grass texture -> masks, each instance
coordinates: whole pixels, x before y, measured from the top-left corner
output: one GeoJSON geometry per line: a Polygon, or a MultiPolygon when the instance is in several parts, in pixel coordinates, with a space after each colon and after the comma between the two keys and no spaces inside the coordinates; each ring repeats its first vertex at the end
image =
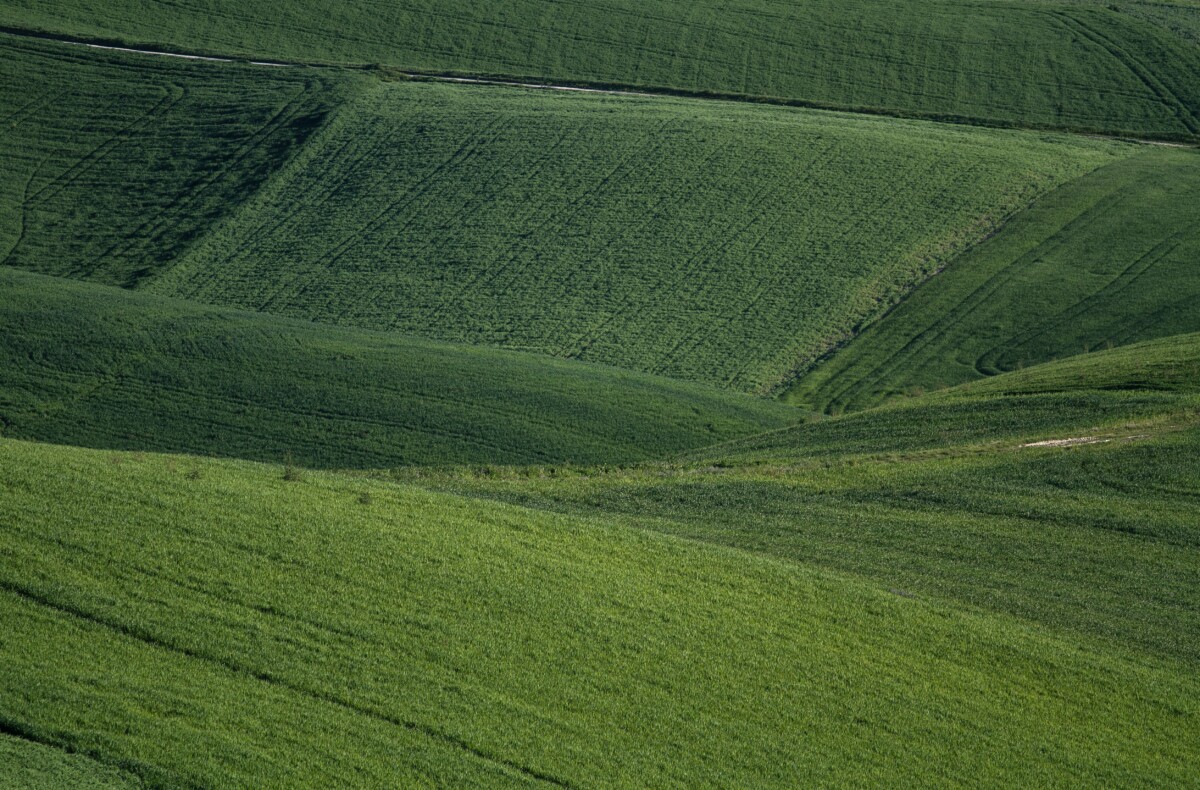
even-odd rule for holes
{"type": "MultiPolygon", "coordinates": [[[[62,749],[8,734],[0,734],[0,787],[27,790],[60,790],[65,787],[77,790],[124,790],[145,786],[136,776],[62,749]]],[[[6,722],[0,721],[0,728],[7,729],[6,722]]]]}
{"type": "Polygon", "coordinates": [[[83,0],[7,0],[0,9],[0,25],[176,48],[277,59],[386,63],[419,70],[501,74],[804,101],[816,104],[985,122],[1149,135],[1194,137],[1200,129],[1199,49],[1179,32],[1194,29],[1184,10],[1144,3],[950,2],[943,0],[814,0],[802,3],[756,0],[677,2],[673,0],[514,0],[500,4],[455,0],[292,0],[266,5],[220,0],[117,0],[100,4],[83,0]]]}
{"type": "Polygon", "coordinates": [[[57,45],[0,35],[0,212],[0,264],[126,286],[136,285],[171,264],[209,227],[245,199],[309,136],[354,82],[351,78],[301,69],[267,69],[146,57],[57,45]]]}
{"type": "Polygon", "coordinates": [[[715,102],[599,96],[421,83],[393,83],[356,97],[260,192],[190,250],[188,257],[146,285],[153,292],[337,324],[405,332],[444,340],[524,349],[756,392],[771,392],[830,346],[1039,195],[1135,149],[1110,143],[715,102]]]}
{"type": "Polygon", "coordinates": [[[688,455],[678,464],[610,471],[491,470],[488,475],[420,475],[409,470],[396,473],[455,491],[563,512],[619,518],[624,524],[753,551],[867,577],[902,594],[945,599],[1163,658],[1200,664],[1200,468],[1200,334],[1133,346],[1005,375],[946,392],[734,442],[688,455]],[[1091,443],[1061,447],[1033,443],[1084,438],[1091,443]]]}
{"type": "Polygon", "coordinates": [[[1011,220],[998,234],[959,258],[947,270],[920,287],[899,306],[801,379],[789,393],[790,400],[829,412],[863,408],[897,396],[939,388],[1059,358],[1200,329],[1200,227],[1194,219],[1200,201],[1200,153],[1159,148],[1108,165],[1049,194],[1011,220]]]}
{"type": "Polygon", "coordinates": [[[882,777],[907,784],[1185,784],[1191,780],[1200,716],[1196,674],[1169,660],[1153,661],[995,616],[901,596],[875,586],[753,555],[611,526],[604,520],[542,513],[391,484],[317,473],[288,482],[274,466],[78,450],[6,440],[0,443],[0,608],[6,625],[0,640],[0,713],[8,731],[42,744],[65,747],[158,784],[326,784],[498,786],[669,785],[780,786],[872,783],[882,777]]]}
{"type": "Polygon", "coordinates": [[[402,464],[498,463],[621,463],[654,458],[797,421],[800,412],[782,404],[735,393],[592,365],[512,352],[472,348],[361,331],[332,329],[274,317],[206,307],[115,289],[0,268],[0,427],[5,435],[104,448],[167,450],[295,463],[315,467],[375,467],[402,464]]]}

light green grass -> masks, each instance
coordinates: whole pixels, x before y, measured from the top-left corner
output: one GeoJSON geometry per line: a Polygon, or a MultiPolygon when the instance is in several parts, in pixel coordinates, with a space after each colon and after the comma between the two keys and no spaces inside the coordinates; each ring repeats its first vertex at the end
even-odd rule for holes
{"type": "Polygon", "coordinates": [[[109,53],[0,36],[0,204],[0,264],[121,285],[134,285],[170,265],[219,218],[231,212],[302,144],[354,82],[350,76],[309,70],[259,69],[109,53]]]}
{"type": "Polygon", "coordinates": [[[679,464],[619,470],[492,470],[484,476],[396,473],[455,491],[569,513],[599,514],[633,526],[746,549],[864,576],[903,593],[949,599],[1162,657],[1200,663],[1200,466],[1200,334],[1133,346],[1005,375],[898,405],[860,412],[688,454],[679,464]],[[1026,447],[1036,441],[1092,437],[1097,443],[1072,447],[1026,447]]]}
{"type": "Polygon", "coordinates": [[[332,323],[406,332],[446,340],[519,348],[752,391],[770,391],[858,325],[1043,192],[1137,149],[1111,143],[697,100],[641,99],[432,84],[386,84],[348,104],[271,183],[147,288],[159,293],[332,323]]]}
{"type": "Polygon", "coordinates": [[[0,715],[28,738],[64,746],[162,783],[506,786],[510,784],[787,786],[892,783],[917,785],[1188,784],[1200,726],[1196,675],[1179,663],[1136,659],[1134,654],[992,616],[898,596],[879,588],[770,559],[573,518],[325,474],[286,483],[278,467],[79,450],[0,441],[0,607],[5,625],[0,641],[0,715]]]}
{"type": "Polygon", "coordinates": [[[1200,330],[1200,223],[1195,222],[1200,201],[1200,153],[1158,148],[1105,167],[1056,190],[1013,219],[991,239],[954,261],[948,269],[916,290],[893,311],[799,380],[788,398],[826,412],[863,408],[896,396],[935,389],[1026,366],[1114,346],[1200,330]]]}
{"type": "Polygon", "coordinates": [[[0,430],[11,436],[107,448],[166,450],[277,461],[287,458],[302,466],[371,467],[411,464],[490,463],[621,463],[649,459],[794,422],[801,413],[785,405],[707,387],[582,363],[328,327],[200,305],[0,268],[0,430]]]}
{"type": "Polygon", "coordinates": [[[0,24],[170,47],[282,59],[385,63],[422,70],[491,73],[791,99],[845,108],[854,107],[988,122],[1145,134],[1194,136],[1200,127],[1199,49],[1137,3],[951,2],[944,0],[811,0],[801,3],[772,0],[604,0],[512,0],[500,4],[465,0],[287,0],[266,5],[220,0],[114,0],[101,4],[79,0],[9,0],[0,7],[0,24]]]}

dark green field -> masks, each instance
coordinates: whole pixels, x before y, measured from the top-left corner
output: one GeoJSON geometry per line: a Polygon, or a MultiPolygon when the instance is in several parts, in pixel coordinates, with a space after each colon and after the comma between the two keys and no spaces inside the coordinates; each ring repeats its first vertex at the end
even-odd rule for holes
{"type": "Polygon", "coordinates": [[[1200,788],[1200,0],[588,0],[284,0],[270,5],[213,0],[0,0],[0,788],[449,787],[1200,788]]]}
{"type": "Polygon", "coordinates": [[[124,286],[135,285],[176,261],[195,239],[232,211],[313,132],[353,83],[352,78],[304,70],[272,70],[123,55],[42,43],[0,34],[0,187],[0,261],[4,265],[124,286]]]}
{"type": "Polygon", "coordinates": [[[340,330],[0,269],[0,424],[7,436],[105,448],[162,450],[279,461],[317,467],[369,467],[466,463],[624,463],[653,458],[798,421],[802,413],[782,404],[642,374],[524,354],[430,342],[371,332],[340,330]]]}
{"type": "Polygon", "coordinates": [[[423,71],[506,75],[797,100],[840,108],[868,109],[1007,125],[1044,126],[1128,134],[1195,138],[1200,129],[1200,51],[1176,30],[1194,30],[1193,8],[1134,1],[1112,4],[1024,0],[966,3],[949,0],[812,0],[798,4],[773,0],[603,0],[513,0],[501,4],[453,0],[289,0],[268,5],[219,0],[114,0],[101,4],[80,0],[7,0],[0,8],[0,25],[194,51],[309,62],[382,63],[423,71]]]}

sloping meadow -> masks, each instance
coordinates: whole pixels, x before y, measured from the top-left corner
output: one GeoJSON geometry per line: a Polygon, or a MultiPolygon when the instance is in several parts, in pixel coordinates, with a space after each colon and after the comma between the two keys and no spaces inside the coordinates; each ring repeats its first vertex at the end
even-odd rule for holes
{"type": "Polygon", "coordinates": [[[382,85],[350,102],[266,187],[148,286],[157,293],[337,324],[399,331],[432,338],[529,350],[767,393],[1042,193],[1131,151],[1110,143],[718,102],[605,96],[403,82],[382,85]]]}

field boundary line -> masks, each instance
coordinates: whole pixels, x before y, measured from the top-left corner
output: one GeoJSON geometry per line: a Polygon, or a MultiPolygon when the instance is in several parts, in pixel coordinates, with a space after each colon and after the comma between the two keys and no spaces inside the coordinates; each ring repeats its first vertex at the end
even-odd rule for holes
{"type": "Polygon", "coordinates": [[[387,64],[255,60],[248,58],[182,52],[163,48],[137,47],[110,39],[90,40],[51,32],[0,26],[0,35],[137,55],[165,57],[197,62],[276,68],[319,68],[374,72],[386,78],[454,84],[506,87],[640,98],[676,98],[798,108],[851,115],[929,122],[983,128],[1055,133],[1141,144],[1193,148],[1200,147],[1200,132],[1148,134],[1131,131],[1044,123],[1024,123],[1002,119],[887,107],[842,105],[817,100],[710,90],[696,90],[667,86],[579,81],[554,82],[532,77],[474,74],[449,71],[417,71],[387,64]]]}

